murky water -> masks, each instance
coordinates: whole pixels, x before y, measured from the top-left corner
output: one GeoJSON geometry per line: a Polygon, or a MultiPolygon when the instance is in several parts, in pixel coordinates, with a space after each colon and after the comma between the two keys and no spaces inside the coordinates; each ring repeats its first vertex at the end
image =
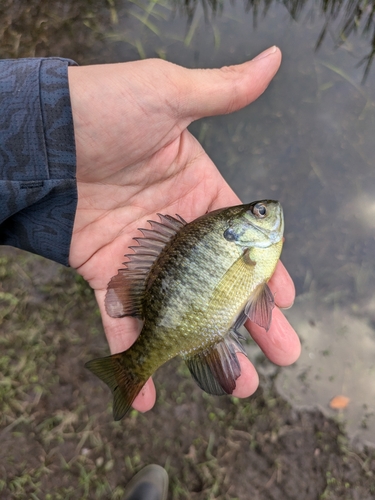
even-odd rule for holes
{"type": "Polygon", "coordinates": [[[297,21],[293,20],[285,7],[277,3],[271,5],[265,15],[260,7],[255,27],[253,11],[247,12],[242,2],[225,3],[221,11],[213,15],[198,5],[189,23],[184,15],[170,8],[170,3],[160,4],[143,2],[144,10],[134,5],[125,17],[119,13],[119,20],[108,40],[113,60],[158,56],[189,67],[211,67],[242,62],[275,43],[281,48],[284,56],[281,70],[265,94],[256,103],[234,115],[203,120],[191,127],[230,184],[244,201],[270,197],[279,199],[284,206],[286,221],[286,240],[283,259],[296,283],[298,299],[287,315],[303,341],[303,354],[294,367],[279,369],[277,387],[291,403],[300,406],[318,406],[331,415],[330,400],[339,394],[350,398],[348,406],[337,413],[338,418],[345,421],[349,435],[359,443],[375,443],[375,184],[375,71],[368,71],[366,82],[362,84],[365,67],[357,65],[371,49],[369,39],[353,33],[337,47],[340,17],[329,27],[319,50],[315,50],[327,18],[321,14],[317,5],[310,1],[300,10],[297,21]]]}

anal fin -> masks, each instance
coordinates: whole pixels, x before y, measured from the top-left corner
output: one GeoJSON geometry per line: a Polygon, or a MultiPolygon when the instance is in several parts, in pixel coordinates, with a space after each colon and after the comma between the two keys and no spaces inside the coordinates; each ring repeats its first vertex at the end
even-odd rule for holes
{"type": "Polygon", "coordinates": [[[200,388],[206,392],[213,395],[220,395],[231,394],[236,386],[236,381],[241,373],[240,365],[237,357],[236,352],[243,352],[242,346],[238,347],[238,343],[231,331],[222,341],[209,348],[191,356],[185,358],[188,367],[194,379],[200,388]]]}

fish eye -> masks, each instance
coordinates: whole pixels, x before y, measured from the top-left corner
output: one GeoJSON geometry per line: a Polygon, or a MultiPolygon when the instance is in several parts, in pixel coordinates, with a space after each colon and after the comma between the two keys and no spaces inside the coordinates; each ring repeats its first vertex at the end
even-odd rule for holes
{"type": "Polygon", "coordinates": [[[253,208],[253,214],[256,216],[260,218],[264,218],[266,216],[267,212],[266,206],[261,203],[257,203],[253,208]]]}

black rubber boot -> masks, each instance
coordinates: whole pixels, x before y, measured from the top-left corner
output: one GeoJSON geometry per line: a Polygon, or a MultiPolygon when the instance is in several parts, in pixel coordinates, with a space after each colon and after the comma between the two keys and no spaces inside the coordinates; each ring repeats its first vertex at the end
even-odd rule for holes
{"type": "Polygon", "coordinates": [[[131,480],[126,487],[125,494],[123,500],[166,500],[168,491],[168,482],[169,482],[167,473],[164,468],[155,464],[147,466],[137,473],[131,480]]]}

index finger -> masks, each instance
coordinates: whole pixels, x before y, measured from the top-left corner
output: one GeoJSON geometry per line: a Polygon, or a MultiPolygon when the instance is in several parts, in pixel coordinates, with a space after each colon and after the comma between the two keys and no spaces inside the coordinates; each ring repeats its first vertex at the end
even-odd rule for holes
{"type": "Polygon", "coordinates": [[[285,267],[279,259],[275,271],[268,284],[274,296],[275,302],[277,306],[284,309],[289,308],[293,305],[295,297],[295,289],[293,281],[285,267]]]}

